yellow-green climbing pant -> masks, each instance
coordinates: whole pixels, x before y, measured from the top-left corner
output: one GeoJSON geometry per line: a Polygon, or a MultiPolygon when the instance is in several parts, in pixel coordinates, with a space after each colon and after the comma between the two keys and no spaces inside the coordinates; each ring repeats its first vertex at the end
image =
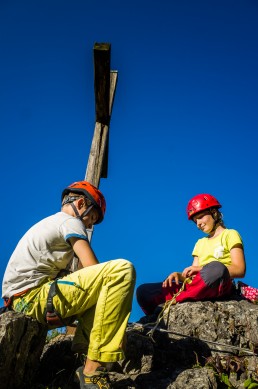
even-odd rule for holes
{"type": "MultiPolygon", "coordinates": [[[[136,276],[134,267],[131,262],[123,259],[118,259],[84,268],[68,275],[58,280],[58,295],[54,296],[53,301],[55,309],[61,316],[64,319],[75,316],[78,320],[84,335],[89,344],[87,354],[89,359],[104,362],[112,362],[120,360],[124,358],[122,347],[123,339],[131,310],[132,301],[136,276]]],[[[31,289],[23,296],[14,298],[13,305],[14,310],[23,313],[36,319],[43,324],[46,324],[44,314],[49,289],[52,281],[49,281],[39,287],[31,289]]]]}

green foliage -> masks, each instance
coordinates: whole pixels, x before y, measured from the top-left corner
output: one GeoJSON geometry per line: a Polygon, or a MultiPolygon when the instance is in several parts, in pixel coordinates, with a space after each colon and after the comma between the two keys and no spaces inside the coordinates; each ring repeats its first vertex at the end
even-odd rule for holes
{"type": "Polygon", "coordinates": [[[226,388],[231,388],[236,389],[236,387],[231,383],[229,378],[227,374],[223,373],[222,372],[219,376],[221,382],[223,382],[226,386],[226,388]]]}
{"type": "MultiPolygon", "coordinates": [[[[212,369],[214,373],[219,389],[236,389],[236,380],[238,383],[243,373],[247,375],[248,369],[248,365],[244,358],[236,356],[221,356],[217,355],[214,357],[208,357],[206,360],[205,366],[212,369]],[[231,378],[234,376],[234,379],[231,378]]],[[[250,376],[250,377],[244,381],[244,388],[249,389],[258,389],[258,385],[257,376],[250,376]]]]}
{"type": "MultiPolygon", "coordinates": [[[[228,374],[224,373],[220,373],[214,372],[218,384],[218,388],[221,389],[236,389],[236,386],[233,385],[229,378],[228,374]]],[[[258,389],[258,381],[255,379],[251,377],[244,381],[244,387],[247,389],[258,389]]]]}

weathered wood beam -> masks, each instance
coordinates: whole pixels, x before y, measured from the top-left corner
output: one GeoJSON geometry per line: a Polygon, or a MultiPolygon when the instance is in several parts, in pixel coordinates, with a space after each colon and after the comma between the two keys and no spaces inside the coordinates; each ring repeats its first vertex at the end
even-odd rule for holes
{"type": "MultiPolygon", "coordinates": [[[[99,187],[100,178],[107,178],[108,168],[109,129],[110,118],[111,116],[115,92],[118,73],[117,71],[110,71],[110,57],[111,45],[107,43],[96,43],[94,46],[94,77],[95,99],[96,122],[85,175],[85,180],[90,182],[97,187],[99,187]]],[[[74,258],[70,269],[75,272],[78,268],[78,259],[74,258]]],[[[91,241],[93,232],[93,227],[87,230],[89,242],[91,241]]],[[[66,328],[67,334],[74,334],[75,328],[68,326],[66,328]]]]}
{"type": "MultiPolygon", "coordinates": [[[[116,71],[112,71],[111,69],[110,74],[110,88],[109,107],[109,117],[111,118],[112,109],[113,105],[114,97],[116,87],[118,72],[116,71]]],[[[107,136],[107,141],[105,150],[101,172],[101,178],[107,178],[108,174],[108,164],[109,144],[109,130],[107,136]]]]}
{"type": "MultiPolygon", "coordinates": [[[[95,100],[95,107],[96,123],[100,123],[102,125],[109,126],[110,121],[114,95],[117,78],[117,71],[110,71],[111,53],[111,45],[108,43],[94,43],[94,78],[95,100]]],[[[96,130],[96,135],[104,135],[103,141],[105,141],[105,145],[98,148],[104,152],[103,156],[101,156],[101,160],[95,161],[94,165],[95,173],[94,181],[98,186],[100,178],[107,178],[108,172],[108,162],[109,140],[109,132],[106,128],[102,130],[96,130]],[[95,178],[97,174],[99,177],[95,178]]],[[[103,143],[101,139],[99,143],[103,143]]],[[[91,180],[91,176],[87,180],[91,180]]],[[[90,164],[93,162],[89,160],[90,164]]],[[[97,145],[93,145],[94,148],[97,145]]]]}
{"type": "MultiPolygon", "coordinates": [[[[109,126],[103,123],[96,121],[95,128],[92,143],[87,166],[86,172],[85,179],[90,182],[97,187],[99,186],[100,178],[107,178],[108,154],[108,146],[109,130],[109,126]]],[[[110,87],[108,103],[109,105],[109,117],[111,114],[115,91],[117,79],[117,71],[110,71],[110,80],[109,87],[110,87]]]]}
{"type": "Polygon", "coordinates": [[[111,45],[108,43],[95,43],[94,48],[94,76],[95,98],[96,122],[103,123],[101,124],[109,125],[110,118],[109,109],[110,83],[110,65],[111,45]]]}
{"type": "MultiPolygon", "coordinates": [[[[90,182],[97,187],[99,187],[100,178],[107,178],[108,170],[109,131],[109,127],[117,81],[118,73],[117,71],[110,71],[110,54],[111,48],[110,44],[94,44],[94,67],[95,81],[94,79],[95,90],[96,120],[93,138],[88,160],[85,177],[85,180],[90,182]]],[[[90,242],[92,240],[93,228],[88,231],[88,236],[90,242]]]]}
{"type": "Polygon", "coordinates": [[[85,180],[91,182],[94,186],[98,187],[101,176],[101,170],[107,141],[108,133],[108,126],[100,123],[96,121],[94,133],[88,163],[86,173],[85,180]]]}

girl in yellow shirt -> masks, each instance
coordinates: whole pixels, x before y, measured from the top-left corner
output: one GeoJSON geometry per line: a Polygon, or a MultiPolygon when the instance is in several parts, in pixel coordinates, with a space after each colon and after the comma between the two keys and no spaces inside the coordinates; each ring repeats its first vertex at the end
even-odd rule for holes
{"type": "Polygon", "coordinates": [[[146,314],[152,314],[158,305],[163,304],[166,300],[171,300],[181,287],[186,278],[190,278],[191,282],[186,284],[184,290],[179,293],[175,298],[175,302],[206,300],[216,299],[224,297],[229,297],[232,292],[232,279],[244,277],[246,268],[243,244],[241,237],[237,231],[233,229],[228,229],[224,226],[222,215],[219,209],[221,205],[217,199],[209,194],[200,194],[195,196],[188,202],[187,209],[188,219],[193,221],[200,230],[204,232],[207,236],[197,241],[192,253],[193,257],[193,261],[192,265],[186,268],[181,272],[172,272],[162,283],[153,283],[143,284],[139,286],[136,293],[138,302],[146,314]]]}

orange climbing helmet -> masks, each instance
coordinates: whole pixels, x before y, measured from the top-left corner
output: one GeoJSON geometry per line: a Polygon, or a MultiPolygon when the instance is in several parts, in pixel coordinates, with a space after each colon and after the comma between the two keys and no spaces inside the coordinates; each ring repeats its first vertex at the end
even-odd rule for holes
{"type": "Polygon", "coordinates": [[[100,190],[90,183],[86,181],[79,181],[73,183],[64,189],[62,193],[62,197],[61,200],[63,201],[64,196],[70,193],[71,192],[81,194],[83,195],[91,201],[93,205],[97,210],[99,214],[99,218],[95,224],[99,224],[104,218],[105,213],[106,209],[106,202],[104,197],[100,190]]]}
{"type": "Polygon", "coordinates": [[[194,215],[204,210],[211,208],[219,208],[222,206],[221,205],[217,199],[213,196],[209,194],[199,194],[195,196],[188,202],[187,208],[187,212],[188,218],[190,221],[194,215]]]}

